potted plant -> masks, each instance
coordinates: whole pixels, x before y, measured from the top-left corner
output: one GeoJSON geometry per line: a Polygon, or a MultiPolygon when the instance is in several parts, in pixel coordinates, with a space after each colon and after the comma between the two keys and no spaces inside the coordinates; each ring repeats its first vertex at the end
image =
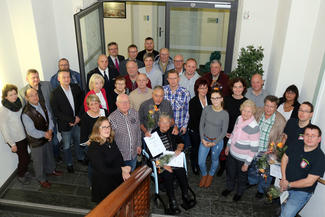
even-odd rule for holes
{"type": "Polygon", "coordinates": [[[238,59],[237,60],[237,68],[230,73],[229,75],[230,79],[237,78],[235,77],[240,77],[244,79],[247,83],[248,87],[250,87],[250,82],[252,75],[253,75],[257,73],[262,75],[263,76],[264,71],[262,67],[262,61],[264,57],[263,50],[264,50],[260,45],[257,49],[252,45],[250,45],[245,48],[241,48],[240,55],[238,59]]]}

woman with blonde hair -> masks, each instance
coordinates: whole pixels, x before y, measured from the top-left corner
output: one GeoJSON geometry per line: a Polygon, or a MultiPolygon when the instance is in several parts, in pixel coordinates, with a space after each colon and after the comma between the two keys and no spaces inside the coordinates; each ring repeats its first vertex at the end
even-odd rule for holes
{"type": "Polygon", "coordinates": [[[110,123],[106,117],[99,117],[95,123],[93,127],[92,132],[89,138],[90,142],[87,154],[90,163],[92,168],[92,201],[99,203],[125,180],[130,177],[131,166],[124,166],[123,158],[114,140],[114,133],[111,129],[110,123]]]}
{"type": "Polygon", "coordinates": [[[250,100],[246,100],[241,104],[240,109],[241,115],[237,119],[232,133],[228,141],[225,151],[227,158],[227,162],[226,171],[227,175],[226,180],[226,189],[222,193],[223,196],[227,196],[230,192],[234,190],[235,186],[237,185],[236,193],[233,198],[235,202],[241,199],[242,196],[246,187],[248,176],[247,170],[259,148],[259,139],[260,135],[259,126],[254,117],[254,113],[256,112],[256,106],[254,102],[250,100]]]}
{"type": "Polygon", "coordinates": [[[89,95],[94,94],[98,96],[100,100],[100,108],[106,109],[108,113],[109,111],[109,105],[107,100],[106,93],[105,89],[103,88],[105,80],[104,79],[101,75],[97,74],[93,74],[90,78],[89,83],[89,90],[90,90],[86,95],[84,99],[84,109],[86,113],[89,109],[89,108],[87,105],[87,98],[89,95]]]}

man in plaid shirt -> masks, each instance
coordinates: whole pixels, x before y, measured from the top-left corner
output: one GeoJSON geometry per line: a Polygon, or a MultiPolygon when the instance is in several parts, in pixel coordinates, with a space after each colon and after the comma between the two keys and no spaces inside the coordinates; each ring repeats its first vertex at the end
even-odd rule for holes
{"type": "Polygon", "coordinates": [[[130,108],[130,102],[128,96],[125,94],[120,94],[117,98],[116,104],[118,108],[114,112],[110,114],[109,119],[112,129],[115,133],[115,141],[123,157],[126,166],[131,166],[133,172],[134,168],[135,170],[137,158],[137,154],[141,154],[141,140],[140,123],[138,113],[134,108],[130,108]]]}
{"type": "Polygon", "coordinates": [[[190,93],[184,88],[179,86],[179,79],[180,81],[179,74],[175,71],[177,70],[172,70],[168,72],[167,79],[169,85],[164,86],[164,98],[170,102],[172,106],[174,114],[175,125],[178,127],[180,135],[181,135],[184,141],[185,145],[184,149],[188,148],[190,146],[190,142],[189,137],[187,131],[187,127],[189,119],[189,104],[190,98],[191,100],[190,93]]]}

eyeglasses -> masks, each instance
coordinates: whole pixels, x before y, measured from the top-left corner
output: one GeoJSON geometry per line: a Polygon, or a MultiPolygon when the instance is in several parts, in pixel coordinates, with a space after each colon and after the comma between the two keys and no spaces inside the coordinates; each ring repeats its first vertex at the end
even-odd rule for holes
{"type": "Polygon", "coordinates": [[[305,137],[309,137],[313,139],[316,138],[320,137],[317,135],[304,134],[305,137]]]}
{"type": "Polygon", "coordinates": [[[211,100],[218,100],[222,99],[222,97],[211,97],[211,100]]]}
{"type": "Polygon", "coordinates": [[[112,127],[110,126],[100,126],[101,129],[110,129],[112,127]]]}
{"type": "Polygon", "coordinates": [[[298,111],[304,113],[312,113],[309,111],[299,109],[298,111]]]}

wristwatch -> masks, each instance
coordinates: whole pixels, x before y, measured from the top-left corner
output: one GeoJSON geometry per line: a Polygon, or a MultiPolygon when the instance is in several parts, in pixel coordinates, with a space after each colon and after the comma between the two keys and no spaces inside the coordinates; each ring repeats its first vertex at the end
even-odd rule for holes
{"type": "Polygon", "coordinates": [[[288,182],[288,184],[287,188],[290,189],[291,187],[290,182],[288,182]]]}

